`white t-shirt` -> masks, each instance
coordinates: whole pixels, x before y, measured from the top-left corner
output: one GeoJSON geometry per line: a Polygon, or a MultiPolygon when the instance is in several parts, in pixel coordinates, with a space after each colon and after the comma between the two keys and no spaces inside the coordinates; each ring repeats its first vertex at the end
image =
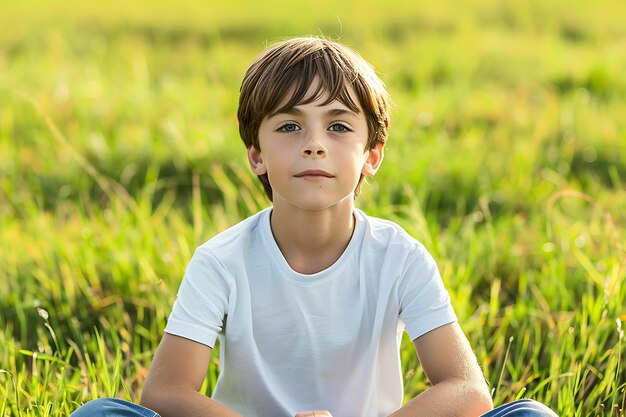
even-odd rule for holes
{"type": "Polygon", "coordinates": [[[197,249],[188,266],[165,331],[213,347],[218,336],[220,340],[220,374],[212,398],[246,417],[293,417],[298,411],[328,409],[334,417],[384,417],[400,407],[403,399],[403,385],[399,354],[402,332],[405,328],[412,340],[436,328],[457,320],[435,263],[424,247],[395,223],[367,216],[361,210],[355,209],[356,224],[352,238],[341,257],[327,269],[312,275],[301,274],[290,268],[274,240],[270,225],[271,208],[262,211],[212,238],[197,249]]]}

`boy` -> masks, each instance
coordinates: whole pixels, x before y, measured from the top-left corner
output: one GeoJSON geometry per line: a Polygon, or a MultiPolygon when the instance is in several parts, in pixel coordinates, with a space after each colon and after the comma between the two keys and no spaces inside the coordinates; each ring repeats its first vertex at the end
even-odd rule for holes
{"type": "MultiPolygon", "coordinates": [[[[435,264],[425,248],[394,223],[369,217],[353,206],[363,178],[375,174],[383,159],[388,124],[389,101],[386,89],[367,62],[346,47],[326,39],[298,38],[279,43],[262,54],[249,68],[241,86],[238,119],[251,170],[258,176],[273,205],[200,245],[190,261],[175,304],[146,381],[139,406],[117,400],[96,400],[81,408],[75,415],[116,415],[209,416],[284,417],[325,416],[345,417],[420,416],[478,416],[492,408],[488,388],[467,340],[460,328],[435,264]],[[398,349],[403,329],[409,333],[432,387],[402,407],[403,389],[398,349]],[[219,336],[221,371],[212,399],[197,393],[205,377],[213,346],[219,336]]],[[[528,401],[511,404],[488,415],[555,415],[539,404],[528,401]]]]}

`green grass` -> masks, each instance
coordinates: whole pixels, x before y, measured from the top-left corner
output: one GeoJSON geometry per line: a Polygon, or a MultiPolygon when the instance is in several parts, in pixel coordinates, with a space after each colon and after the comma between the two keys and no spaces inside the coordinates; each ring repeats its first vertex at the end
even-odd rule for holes
{"type": "MultiPolygon", "coordinates": [[[[434,4],[400,0],[393,8],[371,1],[336,4],[323,1],[291,7],[274,0],[261,7],[241,2],[114,2],[97,9],[87,3],[31,0],[0,5],[0,416],[64,416],[87,400],[108,395],[137,400],[188,259],[197,245],[268,204],[247,166],[234,115],[242,73],[266,42],[290,36],[322,33],[351,45],[377,68],[395,100],[391,136],[381,172],[365,186],[357,204],[370,214],[393,219],[426,244],[436,258],[462,324],[484,370],[496,404],[526,396],[546,403],[564,416],[625,416],[626,408],[623,323],[626,319],[626,120],[626,9],[619,0],[590,4],[582,1],[470,2],[439,1],[434,4]]],[[[402,349],[407,399],[429,386],[407,339],[402,349]]],[[[202,390],[209,395],[217,377],[217,357],[202,390]]]]}

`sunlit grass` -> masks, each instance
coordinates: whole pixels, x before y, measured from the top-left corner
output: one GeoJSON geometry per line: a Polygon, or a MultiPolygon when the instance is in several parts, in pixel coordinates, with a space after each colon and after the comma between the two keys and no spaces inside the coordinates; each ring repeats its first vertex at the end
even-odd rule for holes
{"type": "MultiPolygon", "coordinates": [[[[0,416],[65,416],[83,402],[108,395],[137,401],[186,265],[197,244],[268,205],[246,163],[235,117],[238,87],[245,68],[266,42],[292,35],[325,33],[354,47],[381,72],[395,102],[391,135],[381,171],[366,186],[357,204],[369,214],[393,219],[426,244],[437,260],[461,322],[489,382],[496,404],[525,396],[545,402],[564,416],[623,416],[626,407],[623,324],[626,320],[626,210],[626,83],[623,74],[626,63],[626,11],[617,0],[600,7],[582,2],[473,2],[462,5],[446,1],[421,5],[407,1],[392,10],[377,3],[301,5],[300,15],[276,1],[262,9],[239,2],[206,6],[199,2],[127,2],[98,10],[89,5],[30,0],[0,7],[0,373],[0,416]]],[[[429,386],[408,339],[402,349],[407,399],[429,386]]],[[[209,395],[216,381],[216,357],[201,391],[209,395]]]]}

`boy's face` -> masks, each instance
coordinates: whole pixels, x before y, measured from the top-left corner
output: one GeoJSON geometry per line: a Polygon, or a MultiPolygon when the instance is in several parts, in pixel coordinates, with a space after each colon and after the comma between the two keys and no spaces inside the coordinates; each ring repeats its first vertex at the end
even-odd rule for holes
{"type": "MultiPolygon", "coordinates": [[[[268,174],[268,178],[272,188],[274,205],[287,204],[305,210],[322,210],[339,204],[353,201],[355,189],[362,174],[368,176],[375,173],[382,159],[382,146],[366,151],[366,145],[368,138],[368,127],[363,111],[355,113],[338,100],[324,106],[325,96],[310,103],[298,105],[281,113],[268,115],[262,120],[259,130],[259,138],[260,150],[251,147],[248,151],[249,160],[253,172],[258,175],[268,174]]],[[[315,83],[310,87],[310,92],[315,91],[315,83]]],[[[352,98],[358,103],[352,90],[352,98]]]]}

